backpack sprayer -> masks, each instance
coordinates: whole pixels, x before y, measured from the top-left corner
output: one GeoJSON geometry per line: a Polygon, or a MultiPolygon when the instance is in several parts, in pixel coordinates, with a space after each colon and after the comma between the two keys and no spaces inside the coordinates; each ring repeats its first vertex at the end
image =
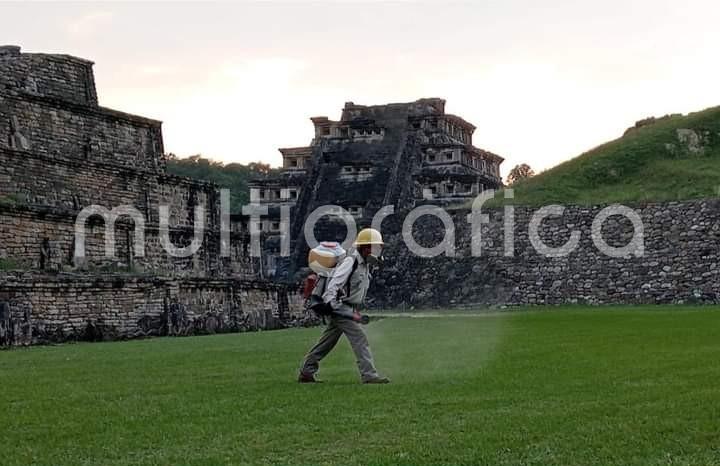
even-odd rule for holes
{"type": "MultiPolygon", "coordinates": [[[[332,315],[352,320],[364,324],[369,323],[369,317],[362,315],[358,312],[340,309],[335,309],[328,303],[324,302],[323,297],[328,283],[332,277],[337,267],[348,255],[338,242],[323,242],[309,251],[308,264],[313,272],[305,279],[303,292],[306,307],[322,317],[332,315]]],[[[346,297],[349,293],[349,286],[350,278],[357,268],[358,264],[354,259],[353,267],[346,283],[343,287],[346,297]]]]}

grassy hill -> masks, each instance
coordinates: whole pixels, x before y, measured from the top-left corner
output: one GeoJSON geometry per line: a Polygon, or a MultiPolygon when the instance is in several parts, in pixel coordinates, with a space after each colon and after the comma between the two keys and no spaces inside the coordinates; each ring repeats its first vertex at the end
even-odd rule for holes
{"type": "Polygon", "coordinates": [[[720,188],[720,106],[683,116],[675,115],[641,121],[636,127],[630,129],[619,139],[609,142],[523,182],[514,185],[516,204],[543,205],[553,203],[593,204],[619,202],[635,203],[649,201],[680,200],[718,196],[720,188]]]}

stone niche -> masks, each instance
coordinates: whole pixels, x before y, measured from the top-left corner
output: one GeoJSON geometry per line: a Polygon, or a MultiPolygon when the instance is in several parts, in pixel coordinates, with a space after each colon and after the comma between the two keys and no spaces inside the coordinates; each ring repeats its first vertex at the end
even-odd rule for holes
{"type": "Polygon", "coordinates": [[[357,182],[366,181],[372,178],[373,174],[373,167],[370,165],[363,165],[347,164],[341,166],[338,176],[338,181],[351,182],[357,182]]]}

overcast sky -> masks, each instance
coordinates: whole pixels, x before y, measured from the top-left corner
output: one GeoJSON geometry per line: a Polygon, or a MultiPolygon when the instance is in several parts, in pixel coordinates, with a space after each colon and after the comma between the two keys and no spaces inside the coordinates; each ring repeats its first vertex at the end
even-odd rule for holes
{"type": "Polygon", "coordinates": [[[166,151],[185,156],[198,153],[227,162],[263,161],[277,166],[282,162],[277,147],[308,145],[313,134],[309,116],[325,115],[336,120],[345,101],[366,104],[411,101],[423,97],[445,97],[447,110],[477,125],[474,144],[504,156],[503,175],[516,163],[526,162],[541,171],[619,135],[637,120],[652,115],[690,112],[720,104],[720,1],[615,1],[508,0],[464,2],[376,2],[154,3],[0,4],[0,44],[17,44],[26,51],[70,54],[94,60],[100,105],[163,120],[166,151]]]}

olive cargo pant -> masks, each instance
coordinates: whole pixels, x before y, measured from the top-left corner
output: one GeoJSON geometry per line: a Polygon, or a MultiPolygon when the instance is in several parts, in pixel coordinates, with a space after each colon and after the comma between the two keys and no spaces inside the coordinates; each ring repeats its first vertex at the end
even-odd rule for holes
{"type": "Polygon", "coordinates": [[[350,319],[334,316],[330,316],[330,321],[325,330],[318,341],[308,353],[302,365],[301,372],[309,375],[314,374],[318,371],[320,361],[334,348],[342,334],[344,333],[348,339],[357,359],[357,364],[363,381],[375,378],[379,376],[374,363],[367,338],[360,324],[350,319]]]}

